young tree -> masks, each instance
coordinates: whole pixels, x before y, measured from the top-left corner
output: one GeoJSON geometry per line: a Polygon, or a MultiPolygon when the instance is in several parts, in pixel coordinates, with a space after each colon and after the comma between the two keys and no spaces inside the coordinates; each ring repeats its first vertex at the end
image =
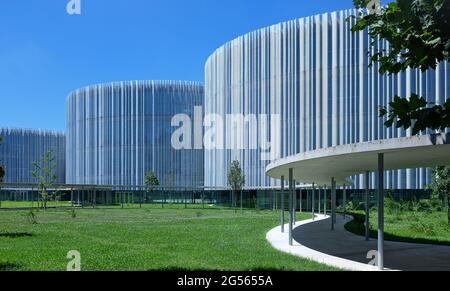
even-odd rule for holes
{"type": "Polygon", "coordinates": [[[155,187],[159,186],[160,184],[160,183],[154,171],[150,171],[146,174],[145,179],[145,185],[147,189],[148,192],[153,193],[155,187]]]}
{"type": "Polygon", "coordinates": [[[49,189],[56,183],[57,177],[54,173],[57,166],[55,162],[55,158],[51,150],[44,154],[43,159],[41,163],[36,162],[32,164],[35,170],[32,173],[33,178],[37,180],[38,186],[38,192],[39,192],[44,210],[48,209],[47,208],[47,201],[51,198],[51,194],[48,189],[49,189]]]}
{"type": "Polygon", "coordinates": [[[152,190],[157,186],[161,185],[160,184],[160,183],[155,173],[156,172],[151,171],[147,173],[145,179],[145,184],[147,188],[147,189],[152,190]]]}
{"type": "MultiPolygon", "coordinates": [[[[352,31],[356,32],[368,29],[369,34],[373,40],[372,45],[375,53],[370,54],[371,65],[378,62],[380,74],[396,74],[409,68],[422,70],[435,69],[440,62],[450,60],[450,0],[397,0],[384,7],[367,14],[359,14],[356,24],[352,27],[352,31]],[[380,50],[375,46],[377,39],[389,41],[389,50],[380,50]]],[[[395,125],[397,128],[412,129],[412,133],[415,135],[428,129],[443,131],[450,126],[450,99],[443,104],[436,104],[428,103],[426,99],[414,93],[410,96],[396,96],[389,106],[380,109],[380,117],[388,116],[385,125],[390,128],[395,125]]],[[[354,0],[355,6],[359,8],[366,8],[373,4],[374,0],[354,0]]]]}
{"type": "Polygon", "coordinates": [[[445,204],[448,214],[448,221],[450,226],[450,210],[449,206],[450,192],[450,166],[443,166],[433,169],[433,179],[432,183],[430,187],[433,191],[434,195],[444,198],[445,204]]]}
{"type": "MultiPolygon", "coordinates": [[[[236,201],[235,196],[237,191],[241,191],[245,185],[246,181],[245,180],[245,175],[242,174],[242,171],[240,163],[238,160],[234,160],[232,163],[231,167],[228,174],[228,183],[232,190],[233,200],[236,201]]],[[[234,204],[233,202],[233,206],[235,206],[234,204]]]]}

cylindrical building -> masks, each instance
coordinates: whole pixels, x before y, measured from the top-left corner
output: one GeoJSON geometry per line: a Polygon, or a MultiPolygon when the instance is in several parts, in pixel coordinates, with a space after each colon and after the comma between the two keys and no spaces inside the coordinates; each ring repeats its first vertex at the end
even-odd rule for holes
{"type": "MultiPolygon", "coordinates": [[[[308,17],[274,25],[242,36],[222,46],[207,60],[205,82],[205,115],[216,114],[224,118],[228,114],[280,115],[281,120],[279,148],[281,157],[334,146],[407,136],[410,132],[394,128],[387,129],[384,125],[384,120],[379,118],[379,108],[386,105],[397,95],[403,97],[416,93],[427,98],[431,102],[442,104],[450,95],[450,64],[440,63],[436,70],[425,72],[411,70],[395,75],[380,75],[376,64],[370,68],[368,52],[371,40],[367,32],[351,33],[351,27],[356,20],[346,21],[350,15],[356,15],[356,9],[308,17]]],[[[205,150],[205,185],[220,187],[227,186],[227,173],[233,159],[240,159],[246,176],[248,187],[262,187],[278,185],[276,181],[270,179],[264,174],[269,161],[261,159],[261,149],[225,149],[205,150]]],[[[425,168],[386,172],[386,185],[393,189],[411,189],[422,188],[430,182],[430,171],[425,168]]],[[[250,131],[259,130],[274,131],[269,127],[263,128],[245,127],[243,138],[255,135],[250,131]]],[[[388,43],[379,40],[376,45],[381,49],[389,49],[388,43]]],[[[231,140],[229,127],[223,133],[223,140],[231,140]]],[[[362,187],[360,177],[355,177],[355,187],[362,187]]]]}
{"type": "Polygon", "coordinates": [[[50,166],[42,164],[45,154],[51,151],[54,159],[52,167],[55,167],[53,174],[56,175],[56,184],[65,184],[65,135],[62,133],[51,131],[38,130],[18,129],[0,128],[0,136],[3,140],[0,144],[0,164],[5,168],[6,174],[3,182],[8,183],[34,183],[38,182],[33,177],[32,173],[36,170],[33,164],[37,163],[41,166],[50,166]]]}
{"type": "Polygon", "coordinates": [[[177,150],[172,147],[171,138],[176,128],[171,126],[172,118],[179,113],[192,116],[195,106],[203,106],[204,90],[201,84],[193,82],[169,81],[129,81],[95,85],[80,89],[70,94],[67,99],[67,183],[84,184],[130,186],[143,186],[146,173],[154,171],[162,185],[170,187],[193,187],[202,186],[204,181],[203,168],[204,154],[202,150],[177,150]]]}

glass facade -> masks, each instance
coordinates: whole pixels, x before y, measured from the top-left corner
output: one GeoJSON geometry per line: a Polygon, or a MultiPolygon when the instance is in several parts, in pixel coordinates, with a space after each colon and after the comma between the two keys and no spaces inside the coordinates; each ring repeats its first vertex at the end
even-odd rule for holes
{"type": "Polygon", "coordinates": [[[162,185],[174,187],[195,187],[202,186],[204,181],[203,168],[204,154],[202,150],[174,150],[171,142],[172,134],[177,128],[171,126],[172,118],[178,114],[184,114],[193,118],[194,106],[203,106],[204,90],[200,83],[175,81],[132,81],[96,85],[77,90],[67,97],[67,183],[74,184],[139,186],[144,184],[145,173],[153,170],[162,185]]]}
{"type": "MultiPolygon", "coordinates": [[[[279,147],[283,157],[314,150],[341,145],[408,136],[411,132],[395,128],[387,129],[378,115],[380,107],[386,105],[397,95],[405,97],[415,93],[425,97],[431,102],[442,104],[450,95],[450,66],[447,62],[439,64],[436,70],[424,72],[411,69],[395,75],[379,75],[377,64],[370,68],[368,54],[371,40],[366,32],[352,33],[350,29],[356,20],[347,21],[347,16],[356,15],[357,10],[347,10],[308,17],[274,25],[242,36],[222,46],[207,59],[205,77],[205,114],[216,114],[224,118],[228,114],[247,114],[266,115],[277,114],[281,116],[281,127],[279,147]]],[[[247,187],[260,187],[277,186],[279,182],[268,178],[264,172],[270,161],[261,160],[261,150],[214,149],[205,151],[205,186],[222,187],[227,186],[227,173],[233,160],[240,160],[247,179],[247,187]]],[[[391,189],[422,189],[431,181],[431,172],[425,168],[386,172],[386,186],[391,189]]],[[[266,130],[265,134],[270,135],[270,128],[244,128],[243,137],[252,136],[254,131],[266,130]]],[[[389,49],[389,44],[379,40],[375,45],[381,49],[389,49]]],[[[224,141],[233,138],[228,127],[223,134],[224,141]]],[[[362,188],[362,177],[355,177],[355,188],[362,188]]],[[[375,176],[372,176],[371,186],[375,188],[375,176]]]]}
{"type": "Polygon", "coordinates": [[[37,163],[41,165],[45,154],[51,150],[55,159],[54,164],[55,168],[54,173],[57,178],[56,183],[61,184],[65,183],[65,134],[51,131],[36,130],[18,129],[0,128],[0,135],[4,141],[0,145],[0,165],[4,166],[6,173],[4,180],[5,183],[36,183],[37,181],[32,177],[32,173],[35,169],[32,163],[37,163]]]}

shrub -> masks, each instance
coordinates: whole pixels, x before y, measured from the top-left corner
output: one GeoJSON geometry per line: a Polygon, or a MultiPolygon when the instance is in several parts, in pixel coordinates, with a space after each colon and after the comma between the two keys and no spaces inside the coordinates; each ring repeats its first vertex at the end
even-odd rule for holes
{"type": "Polygon", "coordinates": [[[409,211],[416,212],[418,212],[420,210],[420,206],[418,202],[415,199],[413,200],[408,203],[408,207],[407,207],[409,211]]]}
{"type": "Polygon", "coordinates": [[[354,217],[354,221],[358,224],[365,224],[365,215],[357,213],[352,213],[353,217],[354,217]]]}
{"type": "Polygon", "coordinates": [[[422,233],[428,236],[434,236],[437,234],[431,225],[428,225],[420,221],[417,222],[414,222],[410,224],[409,228],[413,231],[415,232],[422,233]]]}
{"type": "Polygon", "coordinates": [[[355,209],[357,211],[365,211],[365,203],[360,202],[360,204],[359,202],[355,209]]]}
{"type": "Polygon", "coordinates": [[[419,201],[418,206],[420,212],[428,212],[428,213],[433,211],[433,208],[431,203],[430,200],[426,199],[423,199],[419,201]]]}
{"type": "Polygon", "coordinates": [[[77,214],[75,210],[76,209],[70,209],[69,212],[69,216],[70,214],[71,218],[75,218],[74,219],[77,217],[77,214]]]}
{"type": "Polygon", "coordinates": [[[395,201],[391,196],[385,198],[385,207],[387,212],[393,214],[398,212],[401,211],[402,206],[401,205],[400,203],[395,201]]]}
{"type": "Polygon", "coordinates": [[[442,212],[444,209],[444,204],[439,198],[435,198],[430,200],[431,207],[433,212],[442,212]]]}
{"type": "Polygon", "coordinates": [[[347,203],[346,210],[347,211],[353,211],[354,209],[354,205],[352,201],[350,201],[347,203]]]}

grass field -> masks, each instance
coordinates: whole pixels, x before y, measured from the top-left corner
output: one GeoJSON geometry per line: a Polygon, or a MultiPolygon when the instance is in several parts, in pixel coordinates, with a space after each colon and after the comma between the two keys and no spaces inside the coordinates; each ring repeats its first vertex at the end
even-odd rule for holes
{"type": "MultiPolygon", "coordinates": [[[[30,208],[37,207],[37,203],[36,202],[20,201],[1,201],[0,204],[0,208],[8,209],[17,208],[30,208]]],[[[71,202],[61,201],[56,202],[54,201],[48,201],[47,203],[47,207],[51,208],[52,207],[67,207],[71,206],[71,202]]]]}
{"type": "Polygon", "coordinates": [[[82,271],[100,270],[231,270],[235,271],[246,270],[335,270],[326,266],[279,252],[273,249],[265,238],[267,231],[279,224],[279,214],[271,211],[258,211],[254,210],[238,211],[223,209],[162,209],[145,205],[144,209],[77,209],[75,218],[66,210],[52,210],[36,212],[37,224],[28,222],[27,211],[0,211],[0,270],[47,270],[64,271],[68,262],[66,256],[69,250],[78,250],[81,254],[82,271]]]}
{"type": "MultiPolygon", "coordinates": [[[[446,245],[450,245],[450,227],[448,224],[448,217],[446,212],[424,212],[403,211],[393,213],[385,212],[385,239],[395,241],[420,243],[446,245]]],[[[365,231],[364,224],[364,216],[363,212],[354,212],[355,220],[346,225],[346,229],[351,232],[360,235],[364,235],[365,231]]],[[[371,224],[371,237],[377,238],[378,218],[376,211],[372,211],[370,220],[371,224]]]]}

